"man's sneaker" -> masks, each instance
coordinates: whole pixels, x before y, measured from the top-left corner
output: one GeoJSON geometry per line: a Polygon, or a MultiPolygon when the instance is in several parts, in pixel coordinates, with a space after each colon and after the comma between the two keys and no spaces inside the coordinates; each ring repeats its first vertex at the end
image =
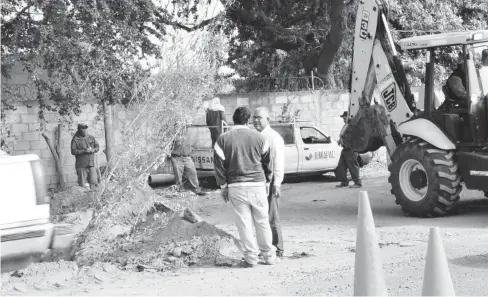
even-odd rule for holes
{"type": "Polygon", "coordinates": [[[241,268],[251,268],[255,267],[255,264],[251,264],[244,260],[241,260],[236,266],[236,267],[241,268]]]}
{"type": "Polygon", "coordinates": [[[348,184],[344,184],[342,183],[338,185],[336,185],[336,188],[341,188],[348,187],[348,184]]]}
{"type": "Polygon", "coordinates": [[[356,184],[349,186],[349,188],[360,188],[363,186],[360,184],[356,184]]]}
{"type": "Polygon", "coordinates": [[[285,252],[283,251],[276,251],[276,253],[277,257],[282,258],[286,257],[285,256],[285,252]]]}

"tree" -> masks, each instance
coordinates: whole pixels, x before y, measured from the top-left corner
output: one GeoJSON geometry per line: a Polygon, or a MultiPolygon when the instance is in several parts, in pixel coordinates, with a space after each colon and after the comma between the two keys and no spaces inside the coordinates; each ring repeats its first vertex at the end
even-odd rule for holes
{"type": "Polygon", "coordinates": [[[310,75],[310,72],[315,70],[317,75],[325,76],[333,63],[338,61],[336,55],[340,50],[346,28],[347,18],[347,7],[343,0],[322,1],[318,0],[296,1],[289,0],[275,1],[248,1],[240,0],[226,6],[226,15],[232,25],[225,30],[231,35],[236,31],[235,35],[230,38],[230,50],[228,62],[240,76],[248,78],[257,77],[269,77],[310,75]]]}
{"type": "MultiPolygon", "coordinates": [[[[351,67],[353,40],[358,1],[354,0],[347,2],[334,0],[324,1],[315,0],[299,1],[284,0],[264,1],[248,1],[240,0],[226,6],[226,15],[230,25],[224,29],[230,37],[230,49],[228,63],[243,78],[287,77],[308,76],[316,67],[316,73],[326,81],[328,87],[347,88],[351,67]]],[[[485,0],[435,0],[409,1],[391,0],[383,3],[396,40],[406,37],[433,33],[487,28],[488,4],[485,0]]],[[[406,65],[407,78],[415,85],[421,84],[423,75],[423,53],[418,52],[406,54],[401,53],[406,65]]],[[[440,64],[437,68],[438,80],[445,78],[448,67],[452,66],[457,50],[449,51],[443,50],[439,59],[440,64]]]]}
{"type": "MultiPolygon", "coordinates": [[[[148,57],[157,59],[161,57],[160,46],[167,34],[167,25],[178,26],[178,18],[188,18],[195,13],[195,3],[188,1],[174,2],[171,9],[167,6],[148,0],[95,0],[91,1],[71,0],[26,0],[7,0],[2,3],[2,19],[1,24],[2,34],[1,45],[2,63],[1,68],[3,77],[9,77],[11,67],[20,62],[36,86],[38,102],[40,106],[39,117],[44,121],[44,110],[58,111],[61,116],[78,115],[88,99],[95,99],[105,108],[100,111],[107,115],[109,106],[118,103],[128,104],[136,83],[149,75],[149,70],[142,67],[140,61],[148,57]]],[[[7,85],[2,85],[3,93],[15,95],[7,85]]],[[[111,152],[111,141],[107,141],[107,152],[111,152]]],[[[204,25],[193,28],[185,27],[190,31],[204,25]]],[[[108,161],[113,156],[107,156],[108,161]]],[[[105,127],[109,128],[107,121],[105,127]]],[[[4,104],[6,108],[11,106],[4,104]]]]}

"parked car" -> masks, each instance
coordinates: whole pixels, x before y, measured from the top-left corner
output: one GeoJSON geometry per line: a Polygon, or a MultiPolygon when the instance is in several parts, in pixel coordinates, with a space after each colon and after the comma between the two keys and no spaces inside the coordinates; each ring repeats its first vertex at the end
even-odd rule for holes
{"type": "Polygon", "coordinates": [[[71,225],[65,224],[53,224],[50,220],[50,198],[48,194],[42,162],[37,155],[31,154],[12,156],[0,151],[0,199],[1,203],[0,212],[1,263],[1,271],[6,272],[22,268],[30,264],[34,255],[41,254],[51,249],[55,250],[69,248],[74,239],[74,231],[71,225]]]}

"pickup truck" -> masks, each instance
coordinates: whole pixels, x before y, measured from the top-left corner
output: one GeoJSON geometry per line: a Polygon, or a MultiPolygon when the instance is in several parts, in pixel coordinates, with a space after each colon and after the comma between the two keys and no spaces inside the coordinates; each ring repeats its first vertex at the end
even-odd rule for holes
{"type": "Polygon", "coordinates": [[[50,219],[50,199],[47,190],[42,162],[37,154],[31,154],[11,156],[0,150],[0,200],[1,204],[0,211],[1,267],[1,272],[7,272],[25,267],[33,261],[32,256],[43,253],[50,249],[55,250],[62,250],[70,247],[75,235],[73,226],[68,224],[53,224],[50,219]]]}
{"type": "MultiPolygon", "coordinates": [[[[281,135],[285,144],[285,177],[295,175],[322,175],[328,172],[333,172],[337,168],[342,148],[321,130],[309,122],[300,122],[296,121],[289,123],[272,123],[271,127],[281,135]]],[[[208,127],[194,127],[189,129],[189,136],[192,141],[193,149],[191,156],[194,162],[199,177],[208,177],[214,175],[213,154],[208,127]]],[[[371,153],[366,153],[359,156],[364,165],[369,164],[371,157],[371,153]]],[[[172,174],[171,162],[165,162],[163,172],[167,174],[172,174]]]]}

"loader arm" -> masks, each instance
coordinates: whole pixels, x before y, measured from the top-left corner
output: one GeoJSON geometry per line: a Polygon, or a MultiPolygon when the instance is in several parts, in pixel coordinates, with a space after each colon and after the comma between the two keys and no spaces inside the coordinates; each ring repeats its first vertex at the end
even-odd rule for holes
{"type": "Polygon", "coordinates": [[[350,85],[349,124],[344,133],[344,144],[352,147],[355,151],[362,152],[373,151],[384,145],[391,156],[401,140],[401,136],[397,131],[398,125],[408,120],[416,114],[415,101],[407,81],[406,76],[391,36],[386,18],[385,7],[381,0],[360,0],[358,7],[354,38],[352,68],[350,85]],[[376,88],[378,92],[380,104],[370,105],[376,88]]]}

